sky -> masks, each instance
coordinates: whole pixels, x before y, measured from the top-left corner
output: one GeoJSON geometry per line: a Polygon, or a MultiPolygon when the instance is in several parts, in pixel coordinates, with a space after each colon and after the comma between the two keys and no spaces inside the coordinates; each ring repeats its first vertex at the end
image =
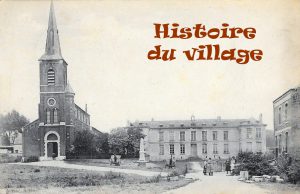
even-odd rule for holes
{"type": "MultiPolygon", "coordinates": [[[[56,19],[59,33],[62,55],[68,65],[68,78],[75,93],[75,102],[83,108],[87,104],[91,120],[91,124],[99,130],[107,132],[113,128],[127,125],[127,121],[146,120],[165,120],[190,119],[193,114],[197,119],[216,118],[220,116],[225,119],[246,118],[258,118],[259,114],[263,113],[263,120],[267,125],[267,129],[273,129],[273,101],[289,89],[298,86],[300,82],[300,42],[298,37],[300,30],[300,2],[295,0],[281,1],[277,0],[255,1],[228,0],[222,1],[73,1],[54,1],[56,19]],[[192,27],[196,24],[205,24],[208,28],[221,27],[222,22],[234,27],[253,27],[257,30],[255,39],[200,39],[192,38],[187,40],[175,39],[155,39],[154,23],[178,23],[184,27],[192,27]],[[220,44],[222,49],[261,49],[263,53],[263,60],[241,65],[233,61],[188,61],[181,52],[202,44],[220,44]],[[158,44],[167,49],[178,49],[177,59],[172,61],[147,60],[147,53],[158,44]]],[[[4,114],[15,109],[33,121],[38,117],[39,89],[39,59],[44,53],[50,1],[9,1],[1,0],[0,8],[0,113],[4,114]]]]}

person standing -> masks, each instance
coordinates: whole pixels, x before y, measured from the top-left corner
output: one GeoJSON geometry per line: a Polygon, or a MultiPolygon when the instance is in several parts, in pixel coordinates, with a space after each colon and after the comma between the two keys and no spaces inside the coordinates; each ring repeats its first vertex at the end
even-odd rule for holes
{"type": "Polygon", "coordinates": [[[235,164],[235,159],[233,156],[230,162],[231,174],[235,173],[234,172],[235,164]]]}
{"type": "Polygon", "coordinates": [[[213,176],[212,162],[211,158],[210,157],[207,163],[207,168],[209,175],[209,176],[213,176]]]}
{"type": "Polygon", "coordinates": [[[207,173],[207,162],[208,161],[204,160],[203,173],[205,176],[207,173]]]}
{"type": "Polygon", "coordinates": [[[230,159],[228,159],[227,161],[226,159],[225,166],[226,174],[230,173],[231,169],[230,163],[230,159]]]}

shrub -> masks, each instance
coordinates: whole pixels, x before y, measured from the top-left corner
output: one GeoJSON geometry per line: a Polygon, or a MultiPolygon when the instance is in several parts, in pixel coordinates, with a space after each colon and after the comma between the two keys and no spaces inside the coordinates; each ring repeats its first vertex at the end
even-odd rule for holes
{"type": "Polygon", "coordinates": [[[172,172],[168,173],[169,178],[170,177],[175,176],[179,176],[180,174],[178,171],[174,170],[172,172]]]}
{"type": "Polygon", "coordinates": [[[142,181],[139,183],[156,183],[160,182],[161,178],[161,175],[159,175],[149,178],[148,177],[146,181],[142,181]]]}
{"type": "Polygon", "coordinates": [[[37,156],[32,156],[28,157],[25,161],[26,162],[35,162],[39,161],[39,157],[37,156]]]}
{"type": "Polygon", "coordinates": [[[105,179],[112,180],[110,179],[121,178],[122,177],[120,173],[114,173],[111,171],[108,172],[104,175],[105,179]]]}
{"type": "Polygon", "coordinates": [[[40,169],[34,169],[34,172],[40,172],[40,169]]]}
{"type": "Polygon", "coordinates": [[[300,181],[300,161],[293,161],[291,165],[288,167],[287,172],[288,181],[295,184],[300,181]]]}
{"type": "Polygon", "coordinates": [[[270,162],[267,157],[259,153],[253,154],[255,153],[248,152],[238,153],[237,162],[238,164],[236,168],[234,173],[238,175],[240,171],[248,171],[250,176],[256,175],[260,176],[265,174],[272,175],[276,174],[277,172],[275,168],[270,163],[270,162]]]}

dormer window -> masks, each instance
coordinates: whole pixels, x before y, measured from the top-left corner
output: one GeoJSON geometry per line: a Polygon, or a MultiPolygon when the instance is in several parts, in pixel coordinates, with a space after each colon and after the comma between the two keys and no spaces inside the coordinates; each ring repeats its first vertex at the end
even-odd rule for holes
{"type": "Polygon", "coordinates": [[[47,73],[47,81],[48,85],[55,85],[55,73],[53,69],[49,69],[47,73]]]}

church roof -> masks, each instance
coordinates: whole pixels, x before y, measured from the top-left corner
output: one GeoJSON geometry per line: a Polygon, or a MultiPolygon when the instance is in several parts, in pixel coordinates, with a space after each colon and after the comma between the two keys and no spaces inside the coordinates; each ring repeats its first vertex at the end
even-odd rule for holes
{"type": "Polygon", "coordinates": [[[61,55],[61,52],[59,39],[55,16],[53,3],[51,0],[51,2],[48,25],[47,36],[45,51],[45,52],[41,58],[39,59],[42,60],[58,60],[63,59],[61,55]]]}

